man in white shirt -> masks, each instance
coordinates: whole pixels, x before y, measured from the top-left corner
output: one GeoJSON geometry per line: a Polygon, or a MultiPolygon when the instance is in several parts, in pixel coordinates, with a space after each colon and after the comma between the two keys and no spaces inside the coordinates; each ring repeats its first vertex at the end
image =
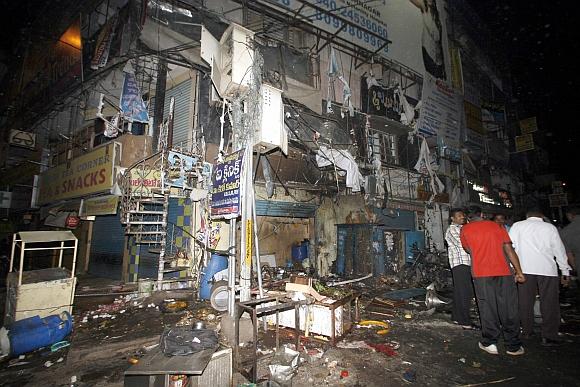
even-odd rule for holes
{"type": "Polygon", "coordinates": [[[462,209],[450,209],[450,217],[452,222],[446,232],[445,237],[448,247],[448,256],[453,278],[453,299],[452,320],[466,329],[474,329],[470,317],[470,311],[471,301],[474,295],[471,271],[471,258],[467,252],[463,249],[460,238],[460,232],[461,228],[465,222],[465,215],[462,209]]]}
{"type": "Polygon", "coordinates": [[[562,283],[566,283],[571,269],[567,262],[566,250],[556,227],[543,221],[543,215],[540,210],[532,209],[526,213],[527,220],[514,223],[510,230],[509,234],[515,249],[520,259],[522,270],[528,280],[518,286],[520,315],[522,330],[522,337],[529,337],[533,332],[533,325],[534,321],[533,308],[537,291],[539,291],[542,320],[542,346],[553,346],[561,343],[558,337],[560,318],[558,267],[562,274],[562,283]]]}

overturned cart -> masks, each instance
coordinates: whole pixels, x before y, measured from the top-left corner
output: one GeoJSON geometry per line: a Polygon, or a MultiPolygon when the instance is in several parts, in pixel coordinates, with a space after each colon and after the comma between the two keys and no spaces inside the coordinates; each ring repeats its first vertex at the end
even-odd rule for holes
{"type": "Polygon", "coordinates": [[[66,312],[72,315],[72,307],[76,282],[75,271],[78,241],[71,231],[39,231],[23,232],[14,233],[9,271],[7,278],[7,291],[5,324],[10,324],[16,321],[35,316],[45,317],[66,312]],[[38,254],[43,251],[53,251],[52,267],[48,268],[24,271],[26,258],[35,259],[26,255],[38,254]],[[66,252],[72,252],[71,271],[64,267],[63,262],[66,252]],[[15,256],[17,252],[19,260],[15,266],[15,256]]]}

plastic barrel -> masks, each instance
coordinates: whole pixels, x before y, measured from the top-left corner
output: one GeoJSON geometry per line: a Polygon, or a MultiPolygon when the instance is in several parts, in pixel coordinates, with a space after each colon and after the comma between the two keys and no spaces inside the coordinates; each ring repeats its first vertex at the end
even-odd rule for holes
{"type": "Polygon", "coordinates": [[[63,340],[72,330],[72,318],[68,312],[64,312],[60,315],[53,315],[42,318],[36,316],[14,322],[10,327],[9,334],[11,354],[16,356],[30,352],[39,348],[47,346],[63,340]]]}
{"type": "Polygon", "coordinates": [[[200,299],[205,300],[210,299],[213,282],[213,278],[215,274],[227,268],[228,266],[228,258],[225,256],[217,254],[212,254],[211,258],[207,266],[203,271],[200,282],[200,288],[199,295],[200,299]]]}

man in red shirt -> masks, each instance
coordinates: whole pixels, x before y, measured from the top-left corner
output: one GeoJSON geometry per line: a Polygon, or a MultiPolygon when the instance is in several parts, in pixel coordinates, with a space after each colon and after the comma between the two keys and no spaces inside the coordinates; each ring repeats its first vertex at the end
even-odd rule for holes
{"type": "Polygon", "coordinates": [[[497,343],[503,332],[507,355],[521,355],[525,352],[519,337],[520,328],[516,282],[521,283],[525,282],[518,257],[513,247],[507,231],[494,222],[482,219],[481,207],[473,206],[468,209],[469,223],[463,226],[460,236],[463,247],[472,257],[472,275],[479,308],[482,330],[482,340],[478,343],[481,349],[491,354],[498,354],[497,343]],[[513,275],[506,255],[515,271],[513,275]]]}

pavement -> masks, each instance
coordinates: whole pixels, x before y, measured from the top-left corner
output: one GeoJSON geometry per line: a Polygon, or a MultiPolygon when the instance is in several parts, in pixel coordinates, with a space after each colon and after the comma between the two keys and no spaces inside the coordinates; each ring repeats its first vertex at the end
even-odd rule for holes
{"type": "MultiPolygon", "coordinates": [[[[557,347],[541,347],[539,334],[524,341],[525,354],[521,356],[508,356],[501,341],[498,346],[499,355],[491,355],[478,348],[480,331],[465,330],[451,322],[445,306],[437,310],[428,310],[420,296],[393,307],[386,306],[382,310],[383,316],[371,313],[370,303],[374,296],[383,291],[372,284],[357,288],[365,293],[361,320],[378,320],[388,323],[388,328],[370,325],[356,324],[336,347],[322,341],[302,340],[300,357],[302,361],[292,380],[292,386],[324,385],[329,386],[399,386],[413,384],[419,386],[472,386],[487,385],[510,386],[580,386],[580,369],[577,365],[580,354],[580,310],[576,291],[572,290],[562,301],[571,305],[562,307],[563,323],[560,330],[564,344],[557,347]]],[[[80,295],[75,300],[74,327],[69,346],[54,352],[42,349],[26,355],[21,359],[4,359],[0,364],[0,386],[122,386],[124,371],[156,345],[164,327],[204,320],[209,327],[217,327],[219,315],[205,303],[194,301],[191,293],[159,294],[149,297],[140,297],[131,289],[118,284],[87,285],[90,279],[80,279],[77,291],[80,295]],[[183,299],[187,305],[184,309],[168,309],[166,299],[183,299]]],[[[259,347],[265,352],[272,351],[273,331],[268,331],[260,340],[259,347]]],[[[268,359],[260,363],[257,374],[260,380],[267,380],[269,376],[268,359]]],[[[283,331],[282,342],[292,348],[294,342],[291,332],[283,331]]],[[[248,382],[241,374],[235,373],[234,386],[248,382]]]]}

